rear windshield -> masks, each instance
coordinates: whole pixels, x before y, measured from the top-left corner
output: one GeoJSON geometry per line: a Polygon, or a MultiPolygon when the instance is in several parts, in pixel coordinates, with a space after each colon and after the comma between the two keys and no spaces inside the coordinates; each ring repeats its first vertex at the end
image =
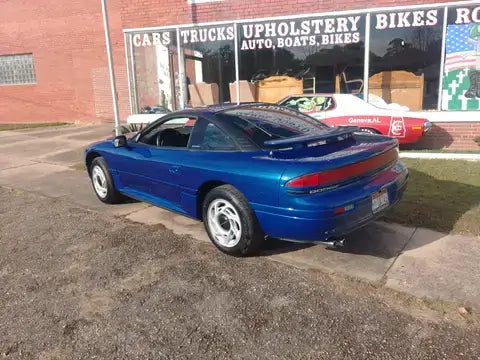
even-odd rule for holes
{"type": "Polygon", "coordinates": [[[217,117],[239,130],[259,147],[264,148],[264,141],[308,135],[314,135],[318,133],[322,133],[328,126],[321,122],[309,116],[287,108],[275,105],[256,105],[249,107],[240,107],[217,114],[217,117]]]}

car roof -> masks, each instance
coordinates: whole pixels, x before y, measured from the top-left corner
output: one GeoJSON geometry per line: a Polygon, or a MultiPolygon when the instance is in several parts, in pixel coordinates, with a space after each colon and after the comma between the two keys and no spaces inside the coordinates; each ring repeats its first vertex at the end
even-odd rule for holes
{"type": "Polygon", "coordinates": [[[226,111],[235,109],[258,105],[265,105],[270,106],[275,105],[279,106],[277,104],[258,102],[244,102],[246,103],[234,104],[229,103],[212,105],[199,107],[187,108],[167,114],[169,115],[176,114],[181,114],[193,116],[208,115],[212,115],[217,113],[221,113],[226,111]]]}

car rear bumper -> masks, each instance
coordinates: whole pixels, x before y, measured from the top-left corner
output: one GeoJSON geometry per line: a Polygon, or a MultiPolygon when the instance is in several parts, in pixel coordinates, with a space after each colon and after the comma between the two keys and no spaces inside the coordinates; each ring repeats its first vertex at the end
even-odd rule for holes
{"type": "Polygon", "coordinates": [[[299,242],[308,242],[325,241],[331,238],[343,236],[369,223],[382,216],[400,200],[407,185],[408,171],[402,167],[402,171],[398,173],[391,169],[388,174],[383,173],[371,178],[368,186],[360,186],[357,193],[352,193],[352,199],[342,198],[342,204],[337,203],[312,211],[277,208],[266,209],[253,205],[255,212],[265,234],[275,238],[299,242]],[[389,206],[373,214],[372,209],[372,195],[385,188],[389,199],[389,206]],[[333,211],[341,206],[350,207],[354,206],[350,209],[336,216],[333,211]],[[362,196],[357,196],[360,191],[362,196]]]}

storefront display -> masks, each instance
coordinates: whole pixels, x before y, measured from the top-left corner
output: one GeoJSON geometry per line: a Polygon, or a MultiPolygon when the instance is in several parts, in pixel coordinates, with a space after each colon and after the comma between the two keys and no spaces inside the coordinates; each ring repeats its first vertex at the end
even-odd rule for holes
{"type": "Polygon", "coordinates": [[[419,6],[411,8],[400,8],[328,15],[292,16],[287,19],[237,20],[230,23],[214,23],[202,26],[181,25],[147,32],[126,31],[130,58],[129,70],[133,112],[140,112],[142,108],[160,106],[173,110],[188,107],[254,101],[275,102],[288,95],[323,93],[348,93],[362,96],[369,101],[382,102],[395,107],[417,111],[434,110],[480,110],[480,6],[419,6]]]}
{"type": "Polygon", "coordinates": [[[254,101],[262,101],[275,102],[291,94],[351,91],[361,92],[363,84],[365,21],[365,15],[356,15],[352,16],[324,17],[283,21],[272,21],[249,24],[239,24],[239,79],[251,82],[256,88],[256,96],[254,101]],[[268,88],[265,83],[272,84],[271,94],[266,94],[268,88]],[[347,81],[356,78],[355,89],[352,82],[347,81]],[[289,86],[283,85],[289,82],[289,86]]]}

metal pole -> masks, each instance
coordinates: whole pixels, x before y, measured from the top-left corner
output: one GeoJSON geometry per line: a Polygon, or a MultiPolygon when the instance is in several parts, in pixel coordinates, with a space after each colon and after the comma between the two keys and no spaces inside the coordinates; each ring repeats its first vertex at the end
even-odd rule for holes
{"type": "Polygon", "coordinates": [[[180,35],[180,31],[179,28],[176,29],[177,47],[178,72],[179,92],[179,102],[180,100],[179,109],[181,110],[185,108],[185,96],[184,87],[186,83],[186,79],[184,75],[183,47],[181,45],[180,35]]]}
{"type": "Polygon", "coordinates": [[[115,126],[115,132],[116,136],[121,134],[119,121],[118,98],[116,88],[113,60],[111,48],[111,42],[109,28],[107,11],[106,0],[101,0],[104,26],[106,46],[107,56],[108,60],[112,94],[115,126]]]}
{"type": "Polygon", "coordinates": [[[129,62],[128,52],[127,41],[127,35],[128,34],[124,33],[124,43],[125,55],[125,59],[127,78],[128,90],[129,96],[130,114],[133,114],[132,98],[131,83],[130,74],[129,67],[130,69],[129,62]]]}
{"type": "MultiPolygon", "coordinates": [[[[234,23],[234,39],[235,69],[235,78],[236,98],[236,103],[240,105],[240,89],[239,80],[240,82],[239,75],[239,59],[238,42],[237,23],[234,23]]],[[[233,100],[232,98],[231,101],[233,100]]]]}
{"type": "Polygon", "coordinates": [[[438,92],[438,97],[437,110],[440,111],[442,110],[442,104],[443,86],[442,88],[443,80],[444,69],[445,57],[445,51],[446,43],[447,29],[448,11],[448,7],[446,6],[445,5],[444,10],[443,29],[442,32],[443,36],[442,37],[441,56],[440,67],[439,81],[438,92]]]}
{"type": "Polygon", "coordinates": [[[132,69],[132,82],[133,98],[133,102],[134,106],[133,107],[134,113],[138,113],[139,112],[138,101],[137,84],[136,75],[136,66],[134,53],[133,38],[132,34],[130,32],[129,37],[129,44],[130,62],[132,69]]]}
{"type": "Polygon", "coordinates": [[[370,13],[367,13],[366,17],[365,28],[365,40],[364,44],[365,48],[364,53],[364,70],[363,91],[364,99],[367,103],[368,101],[369,83],[369,66],[370,44],[370,13]]]}

